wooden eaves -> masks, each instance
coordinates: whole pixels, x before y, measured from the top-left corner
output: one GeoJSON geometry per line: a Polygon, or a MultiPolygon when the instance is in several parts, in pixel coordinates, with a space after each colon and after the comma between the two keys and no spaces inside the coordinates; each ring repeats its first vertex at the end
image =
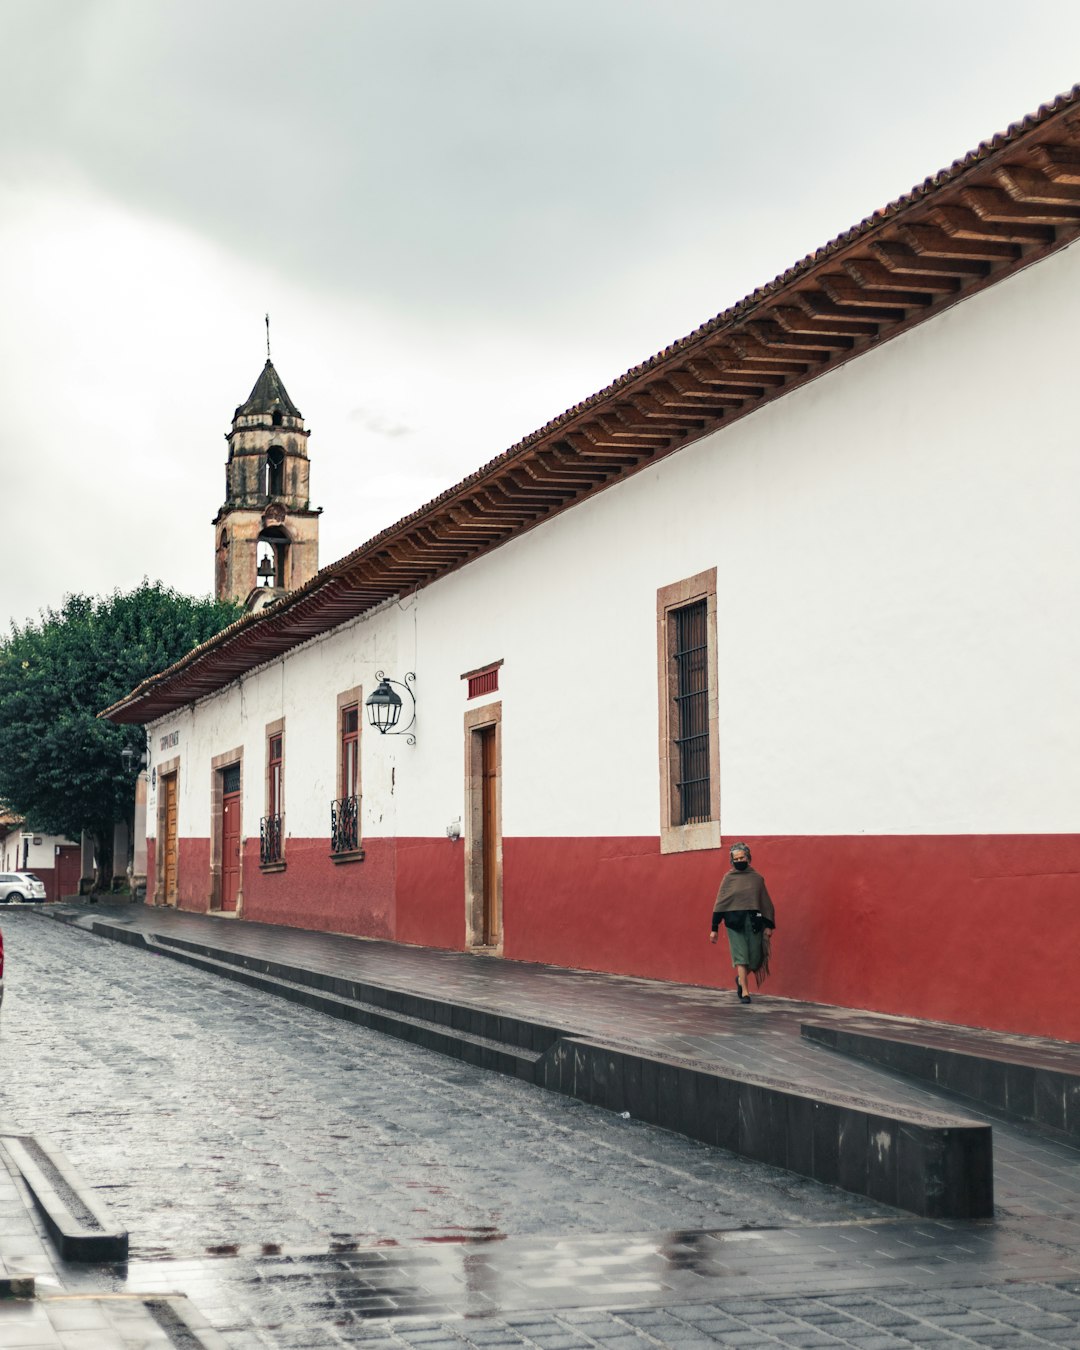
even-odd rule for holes
{"type": "Polygon", "coordinates": [[[239,676],[397,595],[421,588],[570,506],[879,344],[1075,240],[1080,232],[1080,89],[1078,85],[832,241],[765,286],[558,417],[423,507],[318,573],[311,581],[259,614],[244,617],[135,689],[100,715],[116,723],[145,723],[212,693],[239,676]]]}

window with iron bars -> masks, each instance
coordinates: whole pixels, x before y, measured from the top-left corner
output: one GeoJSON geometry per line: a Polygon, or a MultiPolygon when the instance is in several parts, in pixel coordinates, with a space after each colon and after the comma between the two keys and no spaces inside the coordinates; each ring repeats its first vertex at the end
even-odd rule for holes
{"type": "Polygon", "coordinates": [[[350,703],[340,708],[340,798],[331,803],[331,854],[353,853],[359,849],[359,707],[358,703],[350,703]]]}
{"type": "Polygon", "coordinates": [[[281,734],[272,734],[267,741],[267,815],[260,820],[260,863],[265,867],[282,861],[283,785],[283,738],[281,734]]]}
{"type": "Polygon", "coordinates": [[[674,625],[672,687],[675,705],[674,742],[677,752],[674,778],[673,823],[679,825],[699,823],[710,820],[710,788],[708,646],[708,618],[707,601],[701,600],[672,611],[670,618],[674,625]]]}
{"type": "Polygon", "coordinates": [[[336,854],[356,851],[359,847],[358,814],[358,797],[353,795],[331,802],[331,853],[336,854]]]}
{"type": "Polygon", "coordinates": [[[260,818],[260,865],[269,866],[282,861],[282,816],[280,814],[260,818]]]}

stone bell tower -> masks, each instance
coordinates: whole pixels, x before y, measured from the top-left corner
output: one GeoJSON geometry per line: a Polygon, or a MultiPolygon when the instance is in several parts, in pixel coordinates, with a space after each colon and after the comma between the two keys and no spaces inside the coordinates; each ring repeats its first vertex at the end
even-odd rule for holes
{"type": "Polygon", "coordinates": [[[226,497],[213,522],[215,533],[215,597],[240,601],[250,610],[261,608],[308,581],[318,570],[318,527],[321,508],[311,509],[309,493],[308,431],[269,357],[246,402],[235,410],[231,431],[227,432],[226,497]]]}

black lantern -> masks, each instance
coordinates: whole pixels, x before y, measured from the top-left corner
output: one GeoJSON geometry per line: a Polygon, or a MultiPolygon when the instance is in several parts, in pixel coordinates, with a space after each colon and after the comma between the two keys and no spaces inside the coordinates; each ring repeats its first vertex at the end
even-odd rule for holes
{"type": "Polygon", "coordinates": [[[394,691],[387,679],[383,676],[377,688],[368,698],[365,705],[367,709],[370,724],[384,734],[396,727],[399,720],[403,701],[394,691]]]}
{"type": "Polygon", "coordinates": [[[126,745],[120,752],[120,756],[125,772],[130,773],[134,770],[137,773],[141,773],[147,764],[147,755],[145,751],[140,752],[126,745]]]}
{"type": "Polygon", "coordinates": [[[416,720],[416,700],[411,687],[416,678],[414,672],[407,672],[403,681],[394,680],[377,670],[376,677],[380,683],[365,702],[370,725],[382,734],[407,735],[407,744],[416,745],[415,735],[410,734],[416,720]],[[394,685],[405,690],[413,701],[413,716],[408,725],[400,730],[396,730],[403,705],[401,697],[395,692],[394,685]]]}

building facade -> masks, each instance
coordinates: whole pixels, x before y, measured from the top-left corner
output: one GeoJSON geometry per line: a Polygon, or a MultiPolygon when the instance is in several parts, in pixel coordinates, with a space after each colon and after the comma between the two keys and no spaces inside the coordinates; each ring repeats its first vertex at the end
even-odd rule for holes
{"type": "Polygon", "coordinates": [[[47,900],[52,901],[79,894],[81,869],[79,845],[60,837],[31,831],[20,817],[0,816],[0,870],[7,872],[31,872],[45,884],[47,900]]]}
{"type": "Polygon", "coordinates": [[[150,726],[149,868],[155,903],[511,958],[729,987],[727,960],[708,940],[710,910],[732,840],[748,840],[779,909],[771,992],[795,998],[1070,1039],[1079,1038],[1080,721],[1075,711],[1080,563],[1072,520],[1080,478],[1071,378],[1073,317],[1080,285],[1080,156],[1076,90],[842,236],[784,276],[559,418],[448,493],[134,691],[107,715],[150,726]],[[364,705],[386,675],[403,703],[398,735],[370,726],[364,705]],[[1040,933],[1053,925],[1054,978],[1048,978],[1040,933]]]}

